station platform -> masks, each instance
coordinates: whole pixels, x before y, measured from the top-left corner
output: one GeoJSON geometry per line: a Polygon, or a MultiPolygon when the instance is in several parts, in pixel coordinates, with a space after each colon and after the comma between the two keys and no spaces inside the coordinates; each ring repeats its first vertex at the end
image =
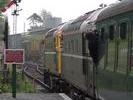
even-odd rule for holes
{"type": "Polygon", "coordinates": [[[69,98],[69,97],[62,93],[56,94],[58,93],[45,93],[47,94],[39,93],[17,93],[16,98],[12,98],[12,94],[10,93],[6,93],[4,94],[0,94],[0,100],[73,100],[69,98]]]}

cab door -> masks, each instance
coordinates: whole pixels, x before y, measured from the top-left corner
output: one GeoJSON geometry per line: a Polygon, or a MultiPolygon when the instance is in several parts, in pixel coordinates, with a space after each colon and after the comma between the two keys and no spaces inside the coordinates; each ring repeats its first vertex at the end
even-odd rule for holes
{"type": "Polygon", "coordinates": [[[93,97],[95,97],[95,81],[93,76],[95,76],[94,73],[93,64],[92,57],[90,55],[89,46],[88,48],[89,41],[87,37],[86,38],[86,34],[82,34],[82,49],[83,63],[83,73],[85,77],[85,86],[87,87],[87,91],[89,94],[90,95],[93,97]]]}

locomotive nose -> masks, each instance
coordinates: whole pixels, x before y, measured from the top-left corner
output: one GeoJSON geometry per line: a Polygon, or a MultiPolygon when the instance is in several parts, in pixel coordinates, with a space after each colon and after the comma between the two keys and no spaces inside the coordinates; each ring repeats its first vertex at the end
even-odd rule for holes
{"type": "Polygon", "coordinates": [[[96,32],[91,32],[86,34],[86,37],[88,41],[88,48],[90,52],[90,56],[92,57],[94,63],[97,64],[98,64],[100,60],[104,55],[105,53],[106,43],[105,39],[102,39],[100,35],[95,31],[96,32]]]}

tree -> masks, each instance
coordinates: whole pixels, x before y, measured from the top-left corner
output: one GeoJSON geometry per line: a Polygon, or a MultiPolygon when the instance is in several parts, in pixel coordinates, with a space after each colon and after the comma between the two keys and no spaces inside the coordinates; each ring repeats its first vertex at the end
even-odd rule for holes
{"type": "Polygon", "coordinates": [[[44,9],[41,11],[41,17],[43,21],[43,26],[44,28],[46,24],[46,20],[49,18],[52,18],[52,14],[44,9]]]}
{"type": "Polygon", "coordinates": [[[43,24],[43,20],[42,19],[38,14],[34,13],[29,17],[26,19],[31,21],[30,22],[29,25],[30,23],[30,30],[35,30],[42,25],[40,24],[43,24]],[[39,25],[40,25],[40,26],[39,27],[39,25]]]}
{"type": "Polygon", "coordinates": [[[41,14],[39,15],[35,13],[34,13],[29,17],[26,19],[30,21],[29,26],[30,24],[30,28],[29,31],[31,31],[38,30],[44,28],[42,29],[46,28],[44,29],[49,28],[51,28],[53,24],[53,26],[54,26],[56,22],[55,20],[55,23],[53,19],[56,17],[53,17],[51,13],[43,9],[41,12],[41,14]]]}

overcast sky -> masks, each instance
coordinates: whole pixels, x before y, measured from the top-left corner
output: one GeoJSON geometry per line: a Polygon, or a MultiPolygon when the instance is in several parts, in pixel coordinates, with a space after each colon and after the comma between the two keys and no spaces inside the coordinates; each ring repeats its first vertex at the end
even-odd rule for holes
{"type": "MultiPolygon", "coordinates": [[[[114,3],[115,2],[119,0],[22,0],[22,2],[20,4],[20,8],[24,9],[21,11],[19,16],[18,17],[18,26],[17,30],[19,34],[20,33],[24,31],[24,23],[26,23],[26,28],[28,28],[28,21],[26,20],[28,17],[34,13],[36,13],[40,14],[40,12],[43,8],[44,9],[52,13],[53,16],[60,17],[62,18],[63,22],[73,19],[87,12],[98,8],[101,3],[108,4],[114,3]]],[[[10,30],[12,33],[12,27],[13,21],[12,23],[13,17],[12,19],[11,13],[13,9],[13,7],[9,9],[6,13],[9,17],[10,26],[10,30]]]]}

